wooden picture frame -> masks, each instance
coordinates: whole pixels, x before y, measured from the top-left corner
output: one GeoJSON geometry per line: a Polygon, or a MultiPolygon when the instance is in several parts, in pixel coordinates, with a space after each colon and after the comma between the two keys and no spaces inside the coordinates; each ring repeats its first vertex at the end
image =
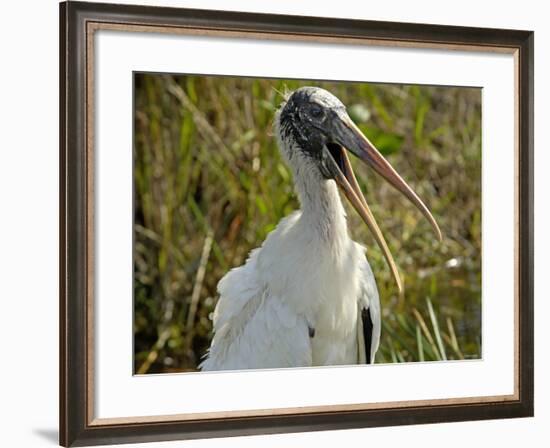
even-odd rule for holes
{"type": "Polygon", "coordinates": [[[292,432],[533,416],[533,122],[533,32],[431,25],[184,9],[75,2],[60,3],[60,445],[70,446],[292,432]],[[93,393],[93,281],[94,251],[93,102],[91,91],[93,56],[93,33],[99,29],[125,30],[140,33],[154,32],[158,33],[236,36],[253,39],[279,39],[427,48],[498,52],[514,55],[517,75],[516,82],[516,254],[515,267],[516,291],[515,366],[516,390],[514,396],[440,400],[430,403],[401,402],[390,406],[355,406],[324,409],[291,410],[284,413],[238,413],[205,419],[186,417],[101,421],[94,420],[93,393]]]}

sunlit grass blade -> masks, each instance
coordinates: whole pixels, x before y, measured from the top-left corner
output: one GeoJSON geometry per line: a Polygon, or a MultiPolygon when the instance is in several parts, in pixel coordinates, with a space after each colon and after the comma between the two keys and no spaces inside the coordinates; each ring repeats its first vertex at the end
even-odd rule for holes
{"type": "Polygon", "coordinates": [[[418,353],[418,360],[422,362],[425,360],[424,353],[423,343],[422,338],[420,326],[417,324],[415,328],[416,328],[416,337],[418,353]]]}
{"type": "Polygon", "coordinates": [[[431,347],[435,356],[435,359],[440,360],[442,359],[441,353],[439,351],[433,337],[430,332],[423,317],[416,308],[413,308],[413,312],[417,320],[420,325],[420,327],[431,347]]]}
{"type": "Polygon", "coordinates": [[[443,360],[447,360],[447,357],[444,345],[443,343],[439,326],[431,301],[429,297],[427,297],[426,300],[431,321],[436,340],[440,355],[443,360]]]}
{"type": "Polygon", "coordinates": [[[464,356],[459,346],[454,327],[452,320],[449,316],[446,320],[447,324],[447,327],[449,332],[449,336],[445,335],[443,336],[447,336],[449,345],[453,350],[459,359],[464,359],[464,356]]]}

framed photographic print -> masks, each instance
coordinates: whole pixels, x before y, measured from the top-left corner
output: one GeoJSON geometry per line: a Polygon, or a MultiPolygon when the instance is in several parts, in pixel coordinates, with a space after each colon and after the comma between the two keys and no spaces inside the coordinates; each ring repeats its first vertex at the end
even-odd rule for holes
{"type": "Polygon", "coordinates": [[[60,206],[60,443],[65,446],[197,438],[533,416],[533,32],[91,3],[68,2],[60,4],[60,206]]]}

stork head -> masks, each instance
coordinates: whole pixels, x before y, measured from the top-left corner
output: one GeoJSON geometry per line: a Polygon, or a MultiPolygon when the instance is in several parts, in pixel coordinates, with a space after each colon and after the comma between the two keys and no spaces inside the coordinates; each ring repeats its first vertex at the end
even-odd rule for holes
{"type": "Polygon", "coordinates": [[[423,214],[431,224],[439,240],[441,240],[441,232],[433,216],[422,201],[354,123],[346,112],[346,108],[339,99],[324,89],[313,87],[303,87],[293,92],[280,109],[278,116],[279,137],[284,143],[283,150],[291,165],[294,158],[309,161],[308,166],[318,174],[324,181],[335,181],[370,229],[382,250],[401,292],[402,283],[392,256],[373,215],[359,187],[346,152],[349,151],[369,166],[411,201],[423,214]]]}

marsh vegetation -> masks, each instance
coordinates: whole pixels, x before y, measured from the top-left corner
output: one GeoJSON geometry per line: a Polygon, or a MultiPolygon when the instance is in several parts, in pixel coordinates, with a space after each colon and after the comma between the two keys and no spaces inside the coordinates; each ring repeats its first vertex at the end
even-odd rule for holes
{"type": "Polygon", "coordinates": [[[386,237],[405,283],[405,295],[399,296],[389,270],[369,231],[352,208],[347,208],[351,235],[369,248],[368,257],[377,279],[383,310],[383,331],[377,362],[400,362],[479,358],[481,354],[481,90],[466,88],[196,76],[135,74],[134,163],[135,214],[134,219],[134,322],[135,372],[140,373],[193,371],[210,343],[212,326],[211,317],[217,299],[216,284],[229,269],[243,264],[250,250],[260,245],[279,220],[299,207],[289,171],[280,157],[272,131],[272,120],[284,92],[305,85],[316,85],[331,91],[347,105],[351,117],[431,209],[443,232],[443,242],[438,244],[428,223],[414,207],[363,164],[353,163],[359,183],[386,237]]]}

